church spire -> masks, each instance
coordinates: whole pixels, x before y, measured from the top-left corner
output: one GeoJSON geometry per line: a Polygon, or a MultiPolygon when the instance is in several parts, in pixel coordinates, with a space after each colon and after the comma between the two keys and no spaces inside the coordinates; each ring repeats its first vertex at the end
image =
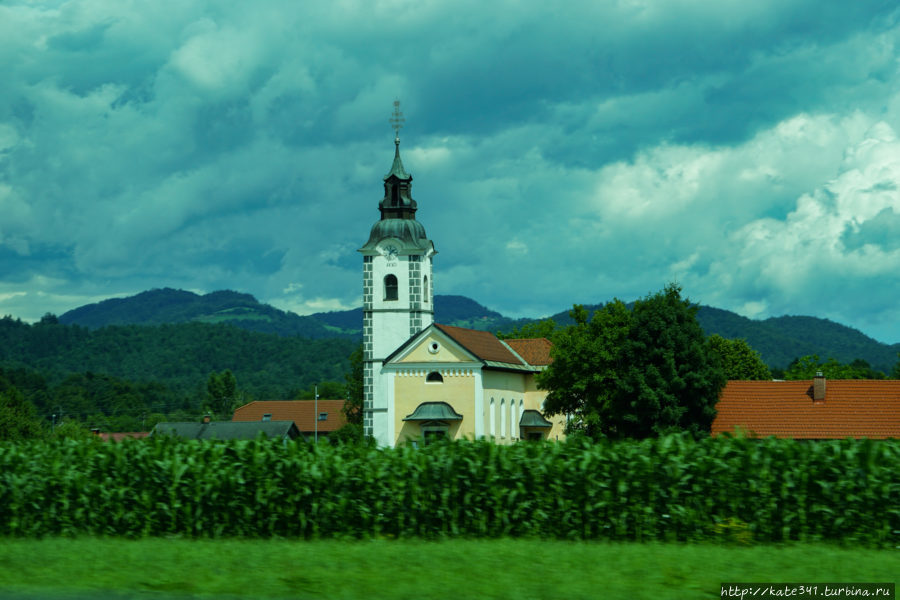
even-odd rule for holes
{"type": "Polygon", "coordinates": [[[395,155],[391,169],[389,173],[385,178],[386,181],[392,175],[404,180],[412,178],[405,170],[400,157],[399,148],[400,143],[399,132],[405,122],[405,118],[400,110],[400,100],[394,100],[394,110],[389,121],[395,132],[395,155]]]}
{"type": "Polygon", "coordinates": [[[412,176],[406,172],[401,159],[399,149],[400,140],[399,131],[405,121],[400,108],[400,100],[394,100],[394,110],[389,121],[395,132],[395,154],[390,172],[384,178],[385,195],[379,205],[382,220],[387,219],[409,219],[414,220],[417,205],[411,196],[411,188],[412,176]]]}

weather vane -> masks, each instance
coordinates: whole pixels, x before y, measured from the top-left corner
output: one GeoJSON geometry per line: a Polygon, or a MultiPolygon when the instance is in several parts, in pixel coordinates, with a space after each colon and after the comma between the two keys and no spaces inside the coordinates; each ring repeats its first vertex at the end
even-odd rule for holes
{"type": "Polygon", "coordinates": [[[400,101],[398,100],[393,101],[394,109],[389,121],[395,132],[395,143],[399,144],[399,131],[405,121],[403,114],[400,110],[400,101]]]}

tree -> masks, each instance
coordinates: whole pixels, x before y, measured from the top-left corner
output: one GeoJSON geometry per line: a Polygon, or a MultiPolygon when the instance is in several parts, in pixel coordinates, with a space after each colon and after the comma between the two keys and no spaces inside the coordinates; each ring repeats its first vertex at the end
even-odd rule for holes
{"type": "Polygon", "coordinates": [[[345,375],[346,384],[345,389],[346,400],[342,411],[348,423],[328,436],[329,442],[335,445],[343,443],[358,443],[364,440],[363,418],[364,380],[364,357],[362,343],[351,354],[349,358],[351,367],[345,375]]]}
{"type": "Polygon", "coordinates": [[[834,358],[830,358],[823,362],[818,355],[814,354],[794,359],[785,371],[784,378],[790,380],[802,380],[811,379],[821,372],[827,379],[885,379],[885,374],[872,368],[868,362],[862,359],[856,359],[848,364],[842,364],[834,358]]]}
{"type": "Polygon", "coordinates": [[[771,379],[772,375],[768,367],[763,361],[759,352],[751,348],[745,339],[727,339],[717,334],[712,334],[707,340],[707,349],[721,360],[722,367],[728,380],[766,380],[771,379]]]}
{"type": "Polygon", "coordinates": [[[591,437],[643,438],[675,430],[687,430],[698,436],[709,433],[719,393],[727,379],[717,359],[708,352],[703,332],[696,318],[697,307],[680,296],[681,288],[671,283],[660,292],[637,301],[630,311],[620,300],[614,300],[595,312],[589,321],[586,309],[578,305],[569,313],[575,324],[556,334],[552,351],[553,362],[538,377],[538,385],[549,392],[544,407],[548,415],[567,414],[573,417],[573,426],[591,437]]]}
{"type": "Polygon", "coordinates": [[[343,411],[348,423],[362,425],[363,421],[364,377],[364,360],[363,345],[359,344],[349,357],[351,368],[345,375],[346,387],[346,401],[343,411]]]}
{"type": "Polygon", "coordinates": [[[898,361],[893,368],[893,369],[890,376],[892,379],[900,379],[900,352],[898,352],[898,361]]]}
{"type": "Polygon", "coordinates": [[[519,328],[515,328],[507,333],[497,332],[496,336],[500,339],[522,339],[543,338],[552,339],[552,338],[558,326],[553,319],[542,320],[524,324],[519,328]]]}
{"type": "Polygon", "coordinates": [[[236,378],[230,370],[226,370],[218,374],[214,372],[210,374],[207,383],[207,409],[216,414],[230,418],[232,412],[238,402],[236,378]]]}
{"type": "Polygon", "coordinates": [[[320,399],[343,399],[346,394],[346,389],[345,385],[339,382],[331,381],[323,381],[316,384],[310,385],[309,388],[297,392],[294,399],[299,400],[314,400],[317,392],[320,399]]]}
{"type": "Polygon", "coordinates": [[[25,399],[23,395],[16,388],[6,385],[4,381],[0,380],[0,440],[19,440],[43,437],[46,433],[34,405],[25,399]]]}

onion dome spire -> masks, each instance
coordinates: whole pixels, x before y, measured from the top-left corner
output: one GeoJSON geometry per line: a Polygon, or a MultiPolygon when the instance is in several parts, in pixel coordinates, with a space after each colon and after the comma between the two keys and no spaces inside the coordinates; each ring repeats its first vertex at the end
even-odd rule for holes
{"type": "Polygon", "coordinates": [[[389,121],[395,132],[395,154],[390,172],[384,178],[385,195],[379,205],[382,220],[387,219],[415,219],[415,213],[418,206],[411,196],[411,188],[412,176],[405,171],[399,152],[399,131],[405,121],[400,110],[400,100],[394,100],[394,110],[389,121]]]}

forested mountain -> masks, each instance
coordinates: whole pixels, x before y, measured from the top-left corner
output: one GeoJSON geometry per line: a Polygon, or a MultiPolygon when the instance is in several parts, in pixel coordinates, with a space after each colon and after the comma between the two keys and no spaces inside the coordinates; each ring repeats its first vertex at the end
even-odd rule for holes
{"type": "Polygon", "coordinates": [[[32,325],[7,317],[0,320],[0,377],[8,380],[36,405],[42,416],[58,413],[85,419],[97,411],[107,415],[138,415],[150,412],[170,413],[177,410],[199,413],[206,396],[206,384],[211,373],[229,370],[235,375],[243,399],[286,399],[295,397],[298,391],[324,381],[342,381],[349,368],[349,356],[358,343],[349,339],[336,338],[315,340],[254,332],[223,324],[187,323],[146,326],[133,325],[104,327],[96,330],[58,323],[55,318],[47,317],[32,325]]]}
{"type": "MultiPolygon", "coordinates": [[[[164,289],[148,291],[129,298],[108,300],[69,311],[60,317],[60,322],[96,328],[108,325],[201,322],[211,323],[226,322],[241,328],[285,336],[298,335],[319,339],[332,337],[361,338],[362,308],[316,314],[303,317],[259,303],[253,296],[229,291],[214,292],[203,296],[180,290],[164,289]]],[[[831,357],[845,363],[862,358],[876,368],[888,372],[896,362],[900,344],[889,345],[878,342],[856,330],[825,319],[797,316],[776,317],[763,320],[753,320],[723,309],[701,306],[697,317],[707,334],[717,333],[725,338],[745,338],[769,366],[784,368],[795,358],[816,353],[823,359],[831,357]]],[[[539,319],[511,319],[464,296],[438,294],[435,298],[435,320],[440,323],[483,330],[507,332],[539,319]]],[[[559,326],[570,323],[568,309],[552,316],[559,326]]],[[[587,305],[590,311],[601,305],[587,305]]]]}
{"type": "Polygon", "coordinates": [[[193,322],[214,323],[228,323],[247,330],[286,336],[302,336],[316,339],[341,336],[341,331],[325,326],[320,320],[307,316],[301,316],[260,303],[251,295],[226,290],[200,295],[188,291],[166,288],[147,291],[130,297],[110,299],[76,308],[58,317],[61,324],[79,325],[93,329],[114,325],[155,325],[193,322]]]}
{"type": "MultiPolygon", "coordinates": [[[[457,295],[435,295],[434,301],[435,321],[439,323],[489,331],[510,327],[521,321],[508,318],[495,311],[489,309],[469,298],[457,295]]],[[[362,333],[362,307],[352,310],[317,313],[309,316],[335,330],[361,337],[362,333]]]]}

